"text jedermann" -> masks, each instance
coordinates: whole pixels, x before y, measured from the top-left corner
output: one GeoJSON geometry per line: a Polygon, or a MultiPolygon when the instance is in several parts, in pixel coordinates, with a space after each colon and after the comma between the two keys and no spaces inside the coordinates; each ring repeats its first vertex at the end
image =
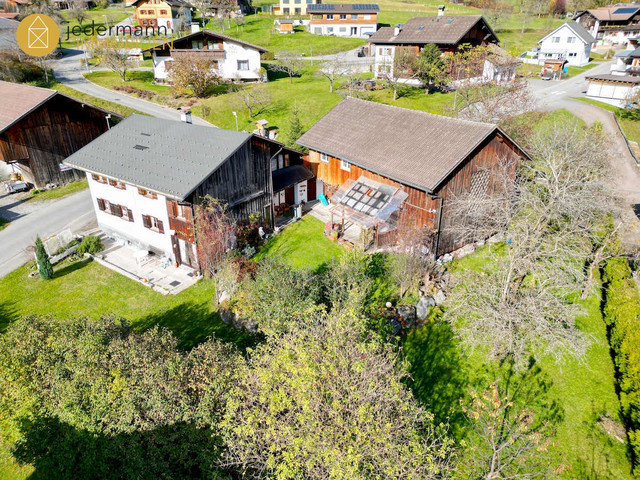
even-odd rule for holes
{"type": "Polygon", "coordinates": [[[108,32],[108,36],[115,35],[145,36],[162,35],[167,35],[167,30],[166,26],[152,27],[128,26],[124,25],[107,26],[101,25],[95,26],[95,20],[93,20],[90,25],[88,24],[84,26],[76,25],[72,28],[67,27],[66,40],[69,40],[71,36],[79,37],[83,35],[88,36],[101,36],[108,32]]]}

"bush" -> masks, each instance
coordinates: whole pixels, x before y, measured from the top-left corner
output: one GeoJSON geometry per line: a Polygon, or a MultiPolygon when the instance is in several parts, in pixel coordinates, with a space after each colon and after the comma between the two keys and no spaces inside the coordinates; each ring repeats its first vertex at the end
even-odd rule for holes
{"type": "Polygon", "coordinates": [[[104,248],[104,247],[99,237],[95,236],[85,236],[77,250],[77,253],[82,254],[87,253],[91,254],[95,254],[101,252],[104,248]]]}
{"type": "Polygon", "coordinates": [[[640,467],[637,462],[640,457],[640,331],[637,327],[640,323],[640,294],[632,276],[631,270],[626,259],[622,258],[615,258],[608,261],[605,270],[606,293],[605,298],[606,302],[604,310],[605,320],[609,328],[611,347],[614,353],[619,385],[622,414],[627,427],[630,445],[633,453],[634,463],[634,474],[640,475],[640,467]]]}

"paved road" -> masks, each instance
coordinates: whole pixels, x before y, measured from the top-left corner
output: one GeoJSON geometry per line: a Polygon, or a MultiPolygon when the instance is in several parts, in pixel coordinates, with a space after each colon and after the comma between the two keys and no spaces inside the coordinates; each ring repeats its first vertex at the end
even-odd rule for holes
{"type": "MultiPolygon", "coordinates": [[[[83,51],[71,49],[63,49],[64,56],[53,63],[53,70],[55,78],[61,83],[81,92],[106,100],[126,106],[155,117],[176,120],[180,120],[180,112],[170,108],[155,104],[151,102],[107,89],[88,81],[82,74],[86,71],[80,66],[80,61],[83,57],[83,51]]],[[[200,118],[194,116],[193,121],[194,125],[214,126],[200,118]]]]}
{"type": "Polygon", "coordinates": [[[572,98],[585,95],[589,83],[584,79],[588,75],[608,73],[611,63],[606,62],[583,73],[566,80],[556,81],[545,81],[534,79],[530,81],[531,88],[538,102],[538,107],[543,110],[550,111],[562,108],[566,109],[589,124],[595,121],[601,122],[611,141],[612,167],[611,172],[615,190],[620,194],[628,207],[624,210],[625,220],[625,229],[621,233],[622,240],[627,248],[635,250],[640,248],[640,222],[636,213],[640,211],[640,171],[636,165],[635,160],[630,153],[625,140],[619,129],[611,112],[572,98]]]}
{"type": "Polygon", "coordinates": [[[63,198],[58,201],[45,204],[42,208],[34,211],[13,221],[4,229],[0,233],[0,279],[32,258],[24,250],[29,246],[34,244],[37,234],[44,238],[69,228],[73,232],[78,230],[96,218],[89,191],[85,190],[63,198]]]}

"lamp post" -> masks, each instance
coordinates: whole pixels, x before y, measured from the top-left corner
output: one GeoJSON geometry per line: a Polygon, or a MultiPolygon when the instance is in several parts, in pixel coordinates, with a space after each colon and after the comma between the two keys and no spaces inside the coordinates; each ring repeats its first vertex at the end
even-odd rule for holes
{"type": "Polygon", "coordinates": [[[239,131],[238,124],[238,120],[237,113],[238,112],[234,111],[232,112],[235,118],[236,126],[236,131],[239,131]]]}

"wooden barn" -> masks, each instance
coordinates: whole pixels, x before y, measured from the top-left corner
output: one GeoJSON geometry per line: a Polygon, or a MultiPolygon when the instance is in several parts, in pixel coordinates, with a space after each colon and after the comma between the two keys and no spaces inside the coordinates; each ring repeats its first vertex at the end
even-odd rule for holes
{"type": "Polygon", "coordinates": [[[447,214],[447,198],[473,191],[482,195],[492,188],[492,173],[503,172],[506,164],[515,179],[515,169],[526,153],[496,125],[467,121],[347,97],[299,139],[298,143],[310,149],[307,165],[318,178],[317,190],[331,200],[336,216],[343,212],[348,221],[367,229],[374,227],[392,238],[397,225],[410,225],[416,228],[427,227],[433,231],[435,239],[433,247],[438,255],[463,247],[463,241],[447,231],[447,225],[458,220],[447,214]]]}
{"type": "Polygon", "coordinates": [[[274,218],[274,196],[272,173],[287,171],[296,165],[303,168],[301,154],[275,141],[256,135],[133,114],[106,133],[67,159],[66,165],[86,172],[99,226],[108,235],[136,248],[158,253],[181,265],[197,268],[196,240],[194,218],[194,207],[202,202],[204,197],[210,196],[227,204],[230,214],[239,221],[251,215],[259,215],[272,225],[274,218]]]}
{"type": "Polygon", "coordinates": [[[0,81],[0,96],[2,103],[0,110],[0,160],[12,165],[18,169],[26,182],[38,188],[51,184],[61,185],[73,180],[84,178],[84,174],[62,164],[63,160],[105,132],[122,117],[97,107],[73,99],[54,90],[0,81]]]}

